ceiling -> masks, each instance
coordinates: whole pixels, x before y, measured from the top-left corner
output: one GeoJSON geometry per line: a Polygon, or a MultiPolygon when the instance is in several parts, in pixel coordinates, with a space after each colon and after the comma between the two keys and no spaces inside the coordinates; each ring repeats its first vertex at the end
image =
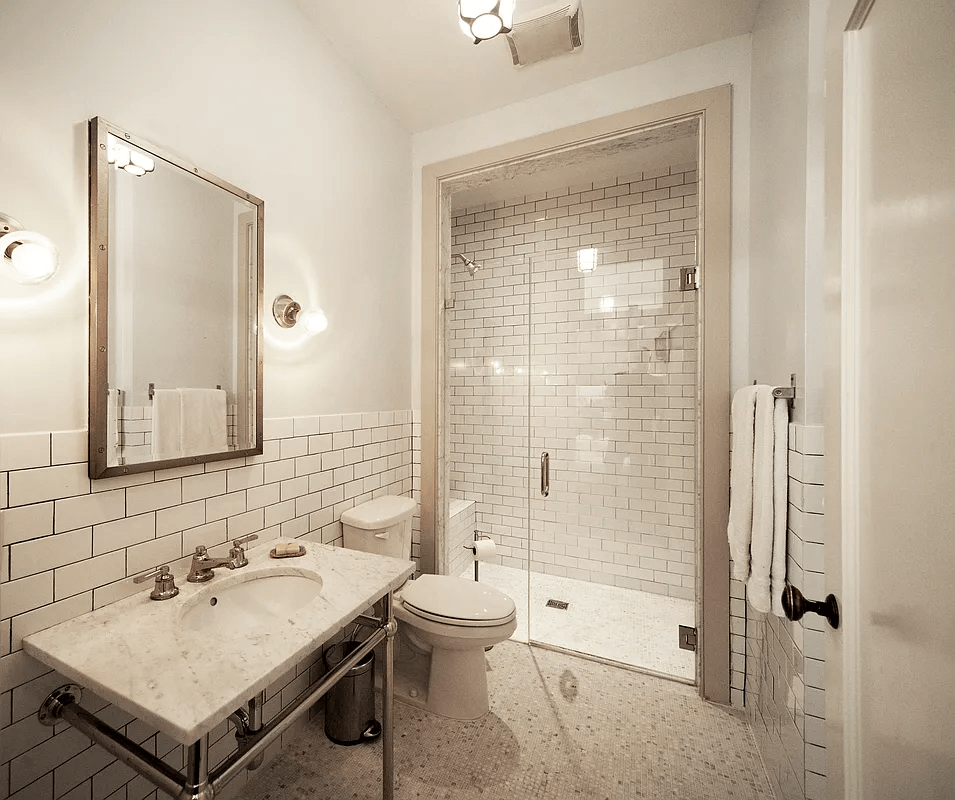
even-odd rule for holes
{"type": "Polygon", "coordinates": [[[458,179],[452,187],[451,204],[454,212],[494,202],[511,200],[533,194],[574,186],[583,186],[607,179],[634,179],[637,174],[662,167],[698,163],[698,120],[691,119],[653,127],[570,150],[565,150],[515,162],[458,179]]]}
{"type": "MultiPolygon", "coordinates": [[[[456,0],[295,0],[333,49],[353,68],[413,134],[532,97],[716,41],[751,32],[760,0],[581,0],[583,46],[575,52],[523,67],[513,67],[507,43],[501,36],[476,46],[458,28],[456,0]]],[[[516,16],[535,16],[535,9],[567,4],[548,0],[516,0],[516,16]]]]}

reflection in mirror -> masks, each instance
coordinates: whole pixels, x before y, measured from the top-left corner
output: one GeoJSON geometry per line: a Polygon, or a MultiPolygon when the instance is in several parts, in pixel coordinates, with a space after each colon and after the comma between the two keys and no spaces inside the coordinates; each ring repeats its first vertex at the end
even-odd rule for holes
{"type": "Polygon", "coordinates": [[[264,203],[257,198],[97,117],[90,121],[90,248],[91,254],[90,477],[98,478],[262,453],[262,365],[260,336],[264,203]]]}

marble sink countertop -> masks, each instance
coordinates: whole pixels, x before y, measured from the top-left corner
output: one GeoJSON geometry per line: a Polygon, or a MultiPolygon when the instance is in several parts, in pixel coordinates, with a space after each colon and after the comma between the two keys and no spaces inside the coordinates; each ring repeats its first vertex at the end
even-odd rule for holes
{"type": "Polygon", "coordinates": [[[149,598],[152,581],[147,582],[139,593],[24,638],[24,649],[30,656],[184,744],[192,744],[304,658],[389,591],[399,588],[415,570],[413,562],[304,541],[307,553],[300,558],[270,559],[269,550],[287,538],[269,541],[247,551],[248,566],[232,571],[220,567],[212,580],[202,584],[188,584],[183,576],[176,575],[181,594],[167,601],[154,601],[149,598]],[[203,599],[197,595],[275,571],[288,574],[319,574],[323,583],[320,596],[273,626],[226,632],[213,636],[184,629],[179,620],[184,612],[203,599]]]}

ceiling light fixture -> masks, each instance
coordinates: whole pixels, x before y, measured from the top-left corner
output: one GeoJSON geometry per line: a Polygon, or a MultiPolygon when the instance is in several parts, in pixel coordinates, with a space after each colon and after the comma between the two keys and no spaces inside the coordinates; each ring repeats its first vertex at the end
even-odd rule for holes
{"type": "Polygon", "coordinates": [[[0,213],[0,258],[4,273],[20,284],[36,284],[46,280],[54,274],[59,264],[57,248],[50,239],[39,233],[25,230],[16,220],[5,214],[0,213]]]}
{"type": "Polygon", "coordinates": [[[459,23],[463,32],[472,39],[474,44],[478,44],[482,41],[490,39],[502,33],[510,33],[512,29],[515,0],[458,0],[459,23]]]}
{"type": "Polygon", "coordinates": [[[122,169],[138,177],[155,170],[155,161],[144,154],[125,146],[110,133],[108,139],[108,163],[112,164],[118,169],[122,169]]]}

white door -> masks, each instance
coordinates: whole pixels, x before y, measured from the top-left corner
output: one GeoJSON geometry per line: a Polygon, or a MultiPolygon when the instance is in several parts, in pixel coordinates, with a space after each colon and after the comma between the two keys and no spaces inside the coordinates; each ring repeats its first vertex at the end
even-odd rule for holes
{"type": "Polygon", "coordinates": [[[842,420],[843,610],[843,722],[845,785],[833,788],[848,800],[955,798],[955,2],[951,0],[876,0],[867,14],[845,38],[843,264],[842,420]]]}

